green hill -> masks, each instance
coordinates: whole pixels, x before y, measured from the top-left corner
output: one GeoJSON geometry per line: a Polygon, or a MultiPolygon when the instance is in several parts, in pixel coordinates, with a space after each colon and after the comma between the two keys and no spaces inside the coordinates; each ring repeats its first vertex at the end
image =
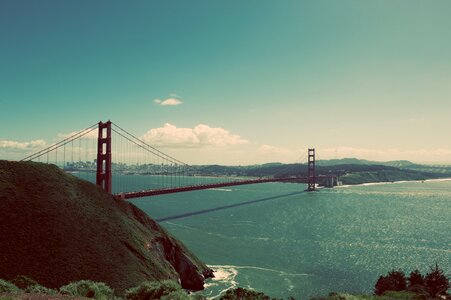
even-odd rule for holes
{"type": "Polygon", "coordinates": [[[195,290],[202,289],[205,277],[212,277],[212,272],[180,243],[143,212],[130,203],[115,199],[95,185],[65,173],[55,166],[38,163],[0,161],[0,278],[11,279],[18,275],[27,275],[47,287],[56,288],[74,281],[84,279],[105,282],[119,293],[146,280],[173,279],[180,282],[184,288],[195,290]]]}

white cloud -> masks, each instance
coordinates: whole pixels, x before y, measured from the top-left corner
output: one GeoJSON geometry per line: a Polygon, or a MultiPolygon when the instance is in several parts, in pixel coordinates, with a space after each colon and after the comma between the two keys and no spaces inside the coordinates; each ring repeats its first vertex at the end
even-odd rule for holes
{"type": "Polygon", "coordinates": [[[46,142],[43,140],[33,140],[29,142],[20,142],[8,140],[0,140],[0,149],[13,150],[29,150],[38,149],[42,148],[46,146],[46,142]]]}
{"type": "Polygon", "coordinates": [[[214,128],[207,125],[201,124],[198,125],[193,128],[178,128],[172,124],[166,123],[163,127],[151,129],[140,138],[152,145],[170,148],[198,148],[211,146],[216,147],[234,145],[240,145],[248,143],[248,141],[235,134],[233,134],[222,128],[214,128]]]}
{"type": "Polygon", "coordinates": [[[161,106],[174,106],[179,105],[184,103],[180,100],[176,98],[168,98],[164,100],[159,99],[155,99],[154,102],[155,103],[161,106]]]}

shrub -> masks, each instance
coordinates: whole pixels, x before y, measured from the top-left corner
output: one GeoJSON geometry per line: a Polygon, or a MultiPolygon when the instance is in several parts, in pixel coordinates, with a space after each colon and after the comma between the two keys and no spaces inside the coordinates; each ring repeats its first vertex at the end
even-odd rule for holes
{"type": "Polygon", "coordinates": [[[207,298],[203,295],[199,293],[195,293],[190,295],[190,299],[195,300],[206,300],[207,298]]]}
{"type": "Polygon", "coordinates": [[[408,277],[409,287],[422,286],[424,285],[424,277],[420,272],[419,270],[414,270],[416,271],[411,272],[409,278],[408,277]]]}
{"type": "Polygon", "coordinates": [[[160,300],[189,300],[193,299],[183,290],[176,290],[178,291],[174,291],[166,295],[161,296],[160,300]]]}
{"type": "Polygon", "coordinates": [[[50,295],[56,295],[57,293],[57,291],[53,289],[48,288],[38,284],[36,284],[34,285],[29,286],[26,288],[26,292],[31,293],[36,293],[50,295]]]}
{"type": "Polygon", "coordinates": [[[421,295],[414,292],[404,291],[388,291],[383,294],[383,298],[393,300],[399,299],[402,300],[424,300],[428,298],[424,295],[421,295]]]}
{"type": "Polygon", "coordinates": [[[17,287],[17,286],[10,282],[0,279],[0,293],[8,293],[12,292],[13,293],[22,291],[17,287]]]}
{"type": "Polygon", "coordinates": [[[424,277],[420,272],[419,270],[414,270],[416,271],[411,272],[408,279],[409,284],[408,289],[410,291],[417,293],[417,294],[427,296],[427,292],[424,283],[424,277]]]}
{"type": "Polygon", "coordinates": [[[430,296],[434,298],[440,295],[444,295],[446,294],[449,287],[450,287],[449,280],[445,274],[444,276],[443,270],[440,269],[436,263],[435,268],[431,268],[431,272],[426,275],[424,279],[424,283],[427,291],[429,295],[430,296]]]}
{"type": "Polygon", "coordinates": [[[18,275],[20,276],[17,276],[13,279],[10,281],[19,288],[23,290],[25,290],[27,287],[38,284],[38,282],[29,277],[22,275],[18,275]]]}
{"type": "Polygon", "coordinates": [[[181,290],[181,288],[179,284],[172,280],[164,280],[160,282],[154,281],[150,281],[144,282],[138,286],[127,290],[125,296],[126,294],[126,299],[131,300],[140,300],[155,299],[159,299],[172,293],[181,290]]]}
{"type": "Polygon", "coordinates": [[[406,290],[407,284],[405,275],[401,270],[397,271],[393,270],[394,271],[389,272],[387,276],[380,276],[375,286],[374,294],[378,295],[382,295],[384,292],[389,291],[399,291],[406,290]]]}
{"type": "Polygon", "coordinates": [[[239,287],[235,289],[231,289],[227,290],[225,294],[221,295],[219,299],[222,300],[239,300],[243,299],[256,300],[270,300],[271,298],[263,293],[245,289],[240,287],[239,287]]]}
{"type": "Polygon", "coordinates": [[[62,287],[59,289],[61,293],[79,297],[84,297],[97,299],[102,300],[107,300],[113,298],[114,291],[108,286],[102,282],[95,282],[88,280],[83,280],[71,283],[62,287]]]}

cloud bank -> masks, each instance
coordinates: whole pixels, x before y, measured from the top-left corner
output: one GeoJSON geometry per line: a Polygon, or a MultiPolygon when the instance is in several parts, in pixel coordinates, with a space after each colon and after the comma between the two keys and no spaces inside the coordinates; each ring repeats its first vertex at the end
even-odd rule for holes
{"type": "Polygon", "coordinates": [[[226,146],[247,144],[249,142],[238,135],[230,133],[228,130],[221,128],[214,128],[207,125],[201,124],[198,125],[193,128],[178,128],[171,124],[167,123],[162,127],[151,129],[140,138],[144,141],[155,146],[167,148],[191,148],[214,147],[221,147],[226,146]]]}
{"type": "Polygon", "coordinates": [[[31,150],[38,149],[42,148],[46,146],[46,142],[43,140],[33,140],[29,142],[20,142],[8,140],[2,140],[4,139],[0,140],[0,149],[11,150],[31,150]]]}

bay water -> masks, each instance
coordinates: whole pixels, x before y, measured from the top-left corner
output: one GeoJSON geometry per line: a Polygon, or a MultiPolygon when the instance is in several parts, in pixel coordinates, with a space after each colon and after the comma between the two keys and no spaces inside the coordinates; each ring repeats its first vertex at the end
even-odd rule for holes
{"type": "MultiPolygon", "coordinates": [[[[135,199],[131,201],[168,230],[214,270],[216,277],[207,283],[207,288],[203,293],[212,299],[228,288],[240,286],[261,291],[273,297],[293,297],[303,299],[326,295],[330,292],[371,293],[379,276],[395,269],[401,269],[407,273],[415,269],[425,273],[429,271],[429,267],[437,263],[447,274],[451,274],[451,180],[371,184],[323,189],[316,192],[304,192],[306,186],[302,184],[284,183],[268,183],[181,193],[135,199]]],[[[144,184],[146,175],[127,175],[125,180],[118,175],[113,183],[115,191],[134,190],[144,184]]]]}

